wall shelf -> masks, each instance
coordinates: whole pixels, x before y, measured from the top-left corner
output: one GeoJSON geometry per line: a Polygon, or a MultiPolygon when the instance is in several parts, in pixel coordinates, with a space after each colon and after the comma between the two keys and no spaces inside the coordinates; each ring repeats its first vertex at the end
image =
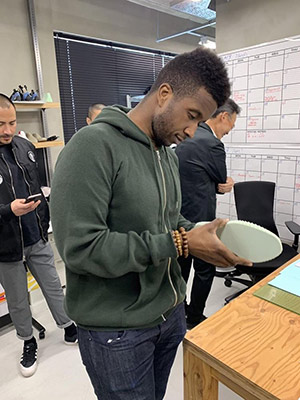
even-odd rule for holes
{"type": "Polygon", "coordinates": [[[62,141],[46,141],[44,142],[32,143],[35,147],[36,149],[45,148],[60,146],[64,146],[64,142],[62,141]]]}
{"type": "Polygon", "coordinates": [[[60,103],[58,102],[49,102],[31,101],[15,101],[14,104],[16,108],[16,110],[22,110],[41,109],[60,108],[60,103]]]}
{"type": "MultiPolygon", "coordinates": [[[[51,171],[49,165],[51,162],[51,153],[50,149],[56,147],[64,147],[64,141],[60,140],[56,140],[52,141],[37,142],[33,143],[34,147],[37,149],[42,149],[37,152],[38,163],[39,165],[39,173],[41,184],[44,186],[50,186],[51,178],[51,171]]],[[[14,103],[17,112],[22,113],[27,113],[34,112],[35,116],[32,120],[40,114],[42,127],[42,136],[47,137],[51,136],[49,134],[47,120],[47,109],[60,109],[60,102],[45,102],[41,100],[36,101],[15,101],[14,103]]]]}

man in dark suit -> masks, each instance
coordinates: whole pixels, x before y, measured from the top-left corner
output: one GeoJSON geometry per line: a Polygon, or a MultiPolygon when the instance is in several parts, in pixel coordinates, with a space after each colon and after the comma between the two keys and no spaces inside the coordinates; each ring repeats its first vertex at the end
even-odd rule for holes
{"type": "MultiPolygon", "coordinates": [[[[193,138],[186,140],[178,146],[175,151],[179,159],[179,164],[182,195],[182,205],[181,212],[184,217],[193,222],[210,221],[216,218],[216,194],[223,194],[231,191],[234,183],[231,177],[227,177],[226,156],[222,139],[234,127],[237,116],[240,112],[240,107],[230,98],[225,104],[217,109],[210,119],[200,125],[193,138]]],[[[215,266],[190,255],[188,258],[179,258],[183,277],[187,283],[192,263],[195,271],[191,294],[191,299],[188,306],[186,302],[187,327],[191,329],[207,318],[202,314],[210,291],[215,273],[215,266]]]]}

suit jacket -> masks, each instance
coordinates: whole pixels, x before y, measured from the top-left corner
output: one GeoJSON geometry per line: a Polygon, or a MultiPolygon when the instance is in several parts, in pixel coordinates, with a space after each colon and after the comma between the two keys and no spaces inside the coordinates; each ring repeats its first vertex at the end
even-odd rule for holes
{"type": "Polygon", "coordinates": [[[226,156],[223,143],[219,139],[215,137],[210,127],[205,123],[201,123],[195,134],[194,138],[189,138],[176,147],[175,151],[179,159],[179,165],[182,195],[182,205],[181,212],[184,217],[193,222],[204,221],[210,221],[215,218],[216,210],[216,193],[218,193],[217,186],[220,183],[225,183],[227,177],[226,160],[226,156]]]}

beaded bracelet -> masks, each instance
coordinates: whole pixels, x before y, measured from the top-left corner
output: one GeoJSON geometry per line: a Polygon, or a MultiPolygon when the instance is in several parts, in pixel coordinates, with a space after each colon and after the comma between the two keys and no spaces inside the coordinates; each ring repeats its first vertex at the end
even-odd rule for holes
{"type": "Polygon", "coordinates": [[[189,254],[188,245],[188,241],[186,232],[184,228],[180,226],[179,230],[180,231],[176,230],[172,232],[174,243],[179,257],[180,256],[184,255],[184,258],[187,258],[189,254]]]}
{"type": "Polygon", "coordinates": [[[179,231],[181,234],[183,246],[183,254],[184,258],[187,258],[189,254],[188,242],[187,235],[187,234],[184,228],[182,227],[180,227],[179,231]]]}

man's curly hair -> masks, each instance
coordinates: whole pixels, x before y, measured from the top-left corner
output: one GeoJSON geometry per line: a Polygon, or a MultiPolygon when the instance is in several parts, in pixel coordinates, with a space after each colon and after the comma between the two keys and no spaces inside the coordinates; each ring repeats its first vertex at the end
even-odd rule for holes
{"type": "Polygon", "coordinates": [[[160,72],[149,93],[150,95],[159,88],[162,83],[167,83],[171,86],[175,96],[178,97],[191,96],[203,86],[216,102],[218,107],[222,106],[229,97],[231,93],[229,79],[225,65],[219,56],[207,48],[200,47],[192,51],[180,54],[166,64],[160,72]]]}

